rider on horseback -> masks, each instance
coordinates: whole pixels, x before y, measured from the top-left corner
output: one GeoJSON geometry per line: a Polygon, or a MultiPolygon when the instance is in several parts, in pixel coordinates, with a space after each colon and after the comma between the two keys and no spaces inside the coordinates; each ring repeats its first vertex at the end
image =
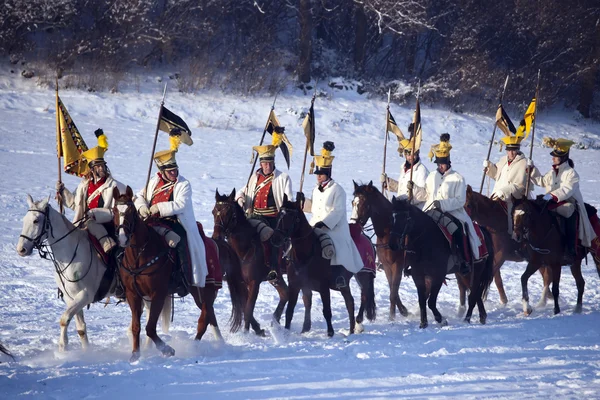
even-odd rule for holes
{"type": "Polygon", "coordinates": [[[186,240],[173,241],[169,236],[169,230],[165,230],[165,238],[171,247],[176,246],[179,263],[183,277],[187,276],[191,264],[191,272],[192,282],[188,282],[194,286],[204,287],[208,271],[204,244],[198,230],[194,213],[192,201],[192,189],[189,181],[180,175],[175,156],[180,142],[179,133],[175,127],[170,133],[171,149],[155,153],[154,159],[159,171],[149,182],[148,187],[143,189],[137,194],[134,204],[140,215],[144,220],[150,217],[158,218],[161,224],[166,225],[181,238],[186,240]]]}
{"type": "Polygon", "coordinates": [[[506,146],[506,156],[502,157],[496,164],[484,159],[483,165],[485,173],[491,178],[496,181],[493,190],[491,198],[500,200],[506,203],[508,223],[508,233],[512,234],[513,229],[512,224],[512,211],[513,205],[512,198],[519,199],[530,196],[533,189],[533,185],[530,186],[528,196],[525,196],[527,177],[527,159],[520,150],[520,143],[526,137],[522,135],[508,135],[500,139],[506,146]]]}
{"type": "MultiPolygon", "coordinates": [[[[359,252],[351,237],[346,210],[346,194],[343,188],[331,178],[332,164],[334,158],[331,154],[335,147],[333,142],[327,141],[323,145],[320,156],[315,156],[316,169],[313,173],[317,175],[317,185],[313,191],[312,201],[305,201],[303,192],[298,192],[296,199],[305,204],[305,212],[312,212],[312,217],[309,223],[315,228],[319,228],[329,235],[335,248],[335,254],[331,260],[330,265],[340,265],[354,274],[359,272],[364,266],[359,252]]],[[[347,283],[343,275],[337,275],[335,283],[337,288],[345,287],[347,283]]]]}
{"type": "Polygon", "coordinates": [[[438,164],[437,170],[430,173],[427,179],[425,188],[414,185],[414,196],[417,201],[426,201],[425,205],[423,210],[431,216],[437,210],[453,217],[460,222],[460,228],[452,232],[454,245],[463,251],[456,251],[461,260],[459,272],[463,274],[468,273],[474,261],[480,259],[479,248],[481,243],[476,233],[471,219],[464,209],[466,198],[466,185],[463,177],[451,168],[450,153],[452,147],[449,142],[451,136],[447,133],[440,135],[440,144],[432,146],[429,154],[430,160],[435,155],[435,163],[438,164]],[[464,259],[464,250],[467,246],[470,242],[472,258],[469,262],[464,259]],[[466,234],[469,240],[464,239],[466,234]]]}
{"type": "MultiPolygon", "coordinates": [[[[251,177],[247,185],[238,192],[236,200],[244,210],[248,218],[261,220],[275,230],[280,209],[285,195],[292,199],[292,184],[289,175],[275,168],[275,152],[282,141],[284,127],[276,127],[272,134],[272,145],[254,146],[252,150],[257,151],[261,167],[251,177]]],[[[271,245],[270,239],[262,242],[265,262],[270,271],[267,276],[268,281],[275,281],[278,277],[278,270],[279,264],[278,249],[271,245]]]]}
{"type": "Polygon", "coordinates": [[[590,223],[582,195],[579,188],[579,176],[574,167],[574,163],[569,157],[570,147],[575,143],[570,140],[560,138],[555,140],[550,138],[544,138],[543,142],[547,145],[552,147],[552,169],[543,176],[536,167],[533,167],[531,180],[537,185],[546,189],[546,194],[542,197],[545,201],[553,203],[548,205],[548,209],[565,218],[566,223],[565,230],[567,241],[567,252],[572,256],[576,255],[577,238],[583,247],[589,248],[596,235],[590,223]]]}
{"type": "MultiPolygon", "coordinates": [[[[397,197],[401,199],[407,199],[410,190],[415,186],[425,187],[427,177],[429,173],[428,169],[421,161],[419,148],[415,147],[413,152],[414,141],[415,139],[413,134],[414,124],[411,123],[408,129],[411,135],[412,139],[403,139],[400,141],[398,151],[401,157],[404,153],[406,160],[401,169],[400,176],[398,181],[388,177],[384,172],[380,177],[384,186],[389,188],[392,192],[397,191],[397,197]],[[411,165],[412,167],[412,183],[411,181],[411,165]]],[[[424,207],[424,201],[412,203],[421,209],[424,207]]]]}

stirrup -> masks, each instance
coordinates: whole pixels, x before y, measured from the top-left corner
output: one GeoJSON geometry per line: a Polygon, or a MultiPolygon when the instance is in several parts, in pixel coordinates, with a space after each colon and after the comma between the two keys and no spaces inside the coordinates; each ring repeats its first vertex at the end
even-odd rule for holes
{"type": "Polygon", "coordinates": [[[343,288],[347,286],[344,276],[339,276],[337,277],[335,283],[336,288],[339,289],[343,288]]]}
{"type": "Polygon", "coordinates": [[[270,281],[274,281],[278,279],[278,276],[277,271],[271,269],[267,275],[267,280],[270,281]]]}

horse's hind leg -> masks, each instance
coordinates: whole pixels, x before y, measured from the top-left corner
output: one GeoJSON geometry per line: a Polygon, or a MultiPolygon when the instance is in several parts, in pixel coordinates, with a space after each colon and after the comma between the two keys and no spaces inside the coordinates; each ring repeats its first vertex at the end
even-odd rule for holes
{"type": "Polygon", "coordinates": [[[466,305],[465,307],[466,301],[466,294],[468,289],[463,280],[462,275],[461,275],[457,273],[455,275],[457,284],[459,291],[459,306],[457,311],[457,315],[458,317],[462,317],[465,313],[466,305]]]}
{"type": "Polygon", "coordinates": [[[88,340],[86,323],[85,323],[83,310],[78,311],[75,316],[75,321],[78,334],[80,338],[83,350],[87,350],[89,346],[89,342],[88,340]]]}
{"type": "Polygon", "coordinates": [[[332,324],[332,316],[331,305],[330,290],[328,284],[324,284],[321,288],[320,293],[322,301],[323,309],[323,315],[326,321],[327,327],[327,336],[331,338],[334,334],[334,330],[332,324]]]}
{"type": "Polygon", "coordinates": [[[244,330],[248,332],[251,323],[253,329],[258,336],[265,336],[265,331],[260,328],[260,324],[255,320],[253,314],[259,291],[260,281],[254,280],[250,282],[248,290],[248,298],[244,312],[245,323],[244,330]]]}
{"type": "Polygon", "coordinates": [[[561,274],[562,269],[560,265],[554,265],[551,267],[553,280],[552,285],[552,293],[554,301],[554,315],[560,313],[559,300],[559,286],[561,274]]]}
{"type": "Polygon", "coordinates": [[[305,333],[310,331],[311,327],[311,320],[312,298],[312,290],[309,288],[305,288],[302,290],[302,294],[305,311],[303,326],[301,333],[305,333]]]}
{"type": "Polygon", "coordinates": [[[424,277],[417,277],[413,275],[413,279],[418,293],[418,299],[420,311],[420,328],[423,329],[428,326],[427,315],[427,292],[424,277]]]}
{"type": "Polygon", "coordinates": [[[573,264],[572,263],[571,267],[571,272],[576,282],[577,289],[578,291],[577,302],[576,306],[574,310],[575,313],[582,313],[582,302],[585,284],[585,282],[581,272],[581,259],[573,264]]]}
{"type": "Polygon", "coordinates": [[[554,298],[551,292],[550,285],[553,279],[551,269],[545,266],[541,266],[539,269],[540,274],[542,275],[543,283],[543,288],[541,297],[537,305],[539,307],[545,307],[548,299],[554,298]]]}
{"type": "Polygon", "coordinates": [[[348,314],[349,318],[350,330],[350,334],[355,334],[355,325],[356,325],[354,313],[355,309],[354,299],[351,293],[351,290],[349,284],[345,287],[341,288],[341,293],[344,299],[348,314]]]}
{"type": "Polygon", "coordinates": [[[528,279],[539,269],[539,265],[535,264],[529,261],[525,271],[521,276],[522,294],[523,310],[524,314],[528,316],[532,313],[532,309],[529,304],[528,285],[528,279]]]}
{"type": "Polygon", "coordinates": [[[141,322],[140,322],[142,311],[142,299],[134,292],[135,288],[134,290],[126,290],[127,301],[130,307],[131,313],[131,320],[132,348],[132,354],[130,358],[130,362],[134,362],[138,360],[140,356],[140,348],[139,344],[140,340],[141,322]]]}
{"type": "Polygon", "coordinates": [[[299,294],[299,289],[290,283],[289,290],[289,298],[287,307],[286,312],[285,325],[285,329],[290,329],[295,307],[296,306],[299,294]]]}
{"type": "Polygon", "coordinates": [[[435,320],[442,326],[447,326],[448,324],[447,320],[443,317],[437,308],[437,298],[442,285],[443,281],[437,282],[429,282],[430,287],[430,293],[428,301],[428,305],[434,315],[435,320]]]}
{"type": "Polygon", "coordinates": [[[191,287],[191,293],[198,308],[201,309],[201,314],[198,320],[197,329],[197,333],[194,340],[201,340],[206,331],[209,324],[213,326],[215,330],[215,335],[217,339],[222,341],[223,339],[218,326],[213,306],[216,295],[216,291],[214,290],[214,286],[210,285],[204,288],[191,287]]]}
{"type": "Polygon", "coordinates": [[[280,275],[277,280],[273,286],[274,286],[277,291],[279,295],[279,301],[275,311],[273,317],[279,324],[285,306],[288,301],[288,286],[280,275]]]}

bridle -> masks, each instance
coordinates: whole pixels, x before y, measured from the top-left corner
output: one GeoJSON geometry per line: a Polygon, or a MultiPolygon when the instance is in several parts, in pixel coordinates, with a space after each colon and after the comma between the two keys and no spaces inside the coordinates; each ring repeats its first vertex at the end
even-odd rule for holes
{"type": "Polygon", "coordinates": [[[355,222],[356,221],[363,227],[365,226],[371,214],[371,206],[370,202],[366,201],[366,197],[362,194],[359,195],[354,196],[359,199],[359,204],[363,204],[364,202],[365,212],[362,213],[362,216],[358,211],[358,204],[356,205],[358,218],[354,218],[355,222]]]}
{"type": "Polygon", "coordinates": [[[117,214],[120,222],[122,218],[123,223],[119,223],[115,228],[115,235],[117,235],[122,228],[129,244],[132,236],[135,231],[137,218],[133,217],[130,222],[126,217],[130,214],[132,214],[133,204],[134,203],[130,200],[126,201],[116,201],[115,204],[117,210],[117,214]],[[120,205],[126,205],[127,207],[124,212],[120,211],[118,207],[120,205]]]}
{"type": "Polygon", "coordinates": [[[34,247],[39,251],[43,245],[43,243],[46,239],[46,235],[50,229],[51,232],[52,228],[48,217],[49,209],[48,204],[43,211],[36,209],[29,209],[28,212],[36,212],[44,215],[44,222],[41,230],[39,234],[34,238],[21,234],[20,237],[32,242],[34,247]]]}
{"type": "Polygon", "coordinates": [[[275,232],[281,235],[285,238],[291,238],[292,233],[294,232],[296,228],[300,223],[299,210],[291,208],[281,208],[278,217],[275,229],[275,232]],[[291,214],[293,217],[293,221],[285,230],[281,229],[282,222],[286,215],[291,214]]]}
{"type": "MultiPolygon", "coordinates": [[[[515,230],[518,226],[522,236],[517,242],[520,243],[524,239],[529,243],[527,243],[531,248],[531,249],[541,254],[550,254],[550,249],[541,248],[537,247],[532,243],[530,235],[531,217],[531,210],[521,209],[517,210],[518,206],[513,208],[513,230],[515,230]],[[522,217],[519,225],[516,224],[514,220],[514,214],[518,211],[523,212],[522,217]]],[[[548,229],[545,236],[539,241],[543,244],[552,232],[552,229],[548,229]]],[[[546,204],[544,206],[537,216],[542,215],[546,209],[546,204]]],[[[554,222],[551,223],[554,225],[554,222]]]]}
{"type": "Polygon", "coordinates": [[[226,236],[230,233],[237,222],[237,217],[235,211],[234,206],[231,202],[225,201],[217,201],[213,210],[215,218],[215,226],[222,228],[226,236]],[[222,214],[226,214],[228,217],[226,221],[225,221],[222,214]]]}

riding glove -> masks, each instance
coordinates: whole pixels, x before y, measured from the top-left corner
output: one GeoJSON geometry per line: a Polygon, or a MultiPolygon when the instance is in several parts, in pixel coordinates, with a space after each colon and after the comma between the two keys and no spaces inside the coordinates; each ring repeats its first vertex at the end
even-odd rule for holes
{"type": "Polygon", "coordinates": [[[489,167],[491,163],[489,160],[484,160],[483,162],[483,166],[484,170],[485,168],[489,168],[489,167]]]}
{"type": "Polygon", "coordinates": [[[139,214],[142,219],[147,219],[150,215],[150,211],[148,207],[144,205],[140,207],[138,211],[139,214]]]}
{"type": "Polygon", "coordinates": [[[408,191],[412,191],[414,187],[414,182],[412,181],[408,181],[406,187],[408,191]]]}
{"type": "Polygon", "coordinates": [[[440,210],[442,209],[441,204],[439,200],[434,200],[432,204],[432,207],[440,210]]]}
{"type": "Polygon", "coordinates": [[[57,193],[62,193],[62,192],[64,188],[64,183],[60,181],[57,181],[55,188],[57,193]]]}
{"type": "Polygon", "coordinates": [[[545,201],[549,201],[553,200],[553,196],[549,193],[543,196],[543,200],[545,201]]]}
{"type": "Polygon", "coordinates": [[[150,215],[160,217],[160,211],[158,205],[154,204],[156,205],[152,205],[149,210],[150,215]]]}
{"type": "Polygon", "coordinates": [[[381,184],[382,183],[386,183],[387,181],[387,175],[386,173],[382,173],[380,177],[381,184]]]}

